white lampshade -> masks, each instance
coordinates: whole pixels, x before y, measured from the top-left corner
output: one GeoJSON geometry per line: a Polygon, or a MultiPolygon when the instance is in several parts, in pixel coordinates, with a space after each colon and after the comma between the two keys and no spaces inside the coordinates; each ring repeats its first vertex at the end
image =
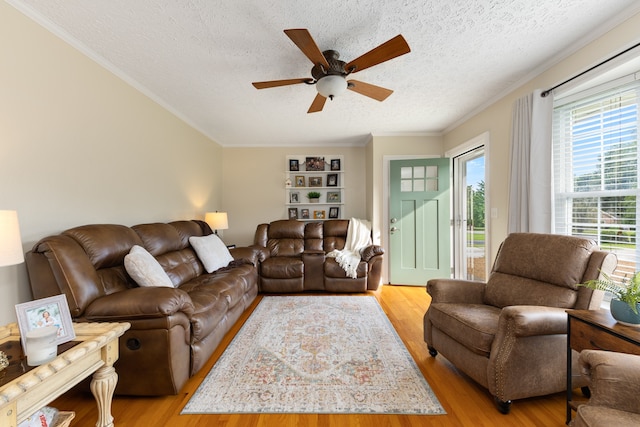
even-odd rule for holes
{"type": "Polygon", "coordinates": [[[321,78],[316,84],[317,91],[323,96],[328,98],[333,99],[334,96],[338,96],[344,93],[347,89],[347,83],[346,79],[342,76],[338,75],[328,75],[321,78]]]}
{"type": "Polygon", "coordinates": [[[18,264],[24,262],[24,258],[17,213],[18,212],[10,210],[0,210],[0,266],[6,266],[18,264]]]}
{"type": "Polygon", "coordinates": [[[205,214],[205,220],[213,230],[223,230],[228,229],[228,220],[226,212],[209,212],[205,214]]]}

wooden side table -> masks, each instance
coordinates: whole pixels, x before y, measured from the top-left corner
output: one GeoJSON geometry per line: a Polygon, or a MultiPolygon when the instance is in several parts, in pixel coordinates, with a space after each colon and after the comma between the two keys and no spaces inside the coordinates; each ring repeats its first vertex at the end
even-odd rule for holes
{"type": "Polygon", "coordinates": [[[567,346],[567,389],[566,422],[570,423],[572,416],[571,409],[577,409],[572,396],[572,350],[579,352],[585,349],[593,349],[620,352],[640,355],[640,328],[628,326],[619,323],[613,318],[608,310],[567,310],[568,315],[567,346]]]}
{"type": "MultiPolygon", "coordinates": [[[[130,323],[74,323],[77,344],[60,354],[52,361],[23,372],[19,372],[17,376],[0,385],[0,427],[16,426],[28,416],[55,399],[92,374],[91,390],[95,397],[98,409],[98,418],[97,427],[112,427],[111,403],[117,380],[117,375],[113,366],[119,356],[118,339],[130,327],[130,323]]],[[[18,325],[14,323],[0,328],[0,343],[13,343],[19,347],[20,338],[18,325]]]]}

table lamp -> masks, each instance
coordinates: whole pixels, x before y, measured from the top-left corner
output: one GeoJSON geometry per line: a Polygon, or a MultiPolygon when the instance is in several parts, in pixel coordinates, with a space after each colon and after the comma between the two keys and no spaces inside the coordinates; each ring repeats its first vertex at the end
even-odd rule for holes
{"type": "Polygon", "coordinates": [[[224,230],[228,229],[228,218],[226,212],[219,212],[207,212],[205,215],[205,220],[214,231],[215,234],[219,234],[216,232],[219,230],[224,230]]]}
{"type": "MultiPolygon", "coordinates": [[[[8,210],[0,210],[0,267],[18,264],[24,262],[24,257],[21,240],[18,219],[16,211],[8,210]]],[[[7,367],[9,363],[7,356],[0,350],[0,371],[7,367]]]]}
{"type": "Polygon", "coordinates": [[[18,264],[24,262],[24,257],[21,239],[17,213],[16,211],[8,210],[0,210],[0,267],[18,264]]]}

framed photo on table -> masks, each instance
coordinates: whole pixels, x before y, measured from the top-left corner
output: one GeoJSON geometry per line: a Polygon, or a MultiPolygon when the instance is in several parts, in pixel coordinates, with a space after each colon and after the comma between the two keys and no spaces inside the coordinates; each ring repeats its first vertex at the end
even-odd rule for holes
{"type": "Polygon", "coordinates": [[[324,171],[325,167],[325,159],[322,157],[306,157],[305,162],[305,170],[308,171],[324,171]]]}
{"type": "Polygon", "coordinates": [[[300,193],[296,191],[290,193],[290,203],[299,203],[300,201],[299,194],[300,193]]]}
{"type": "Polygon", "coordinates": [[[299,171],[299,161],[296,159],[290,159],[289,162],[289,171],[299,171]]]}
{"type": "Polygon", "coordinates": [[[305,187],[305,177],[303,176],[295,176],[295,187],[305,187]]]}
{"type": "Polygon", "coordinates": [[[289,208],[288,211],[288,215],[289,219],[298,219],[298,209],[296,208],[289,208]]]}
{"type": "Polygon", "coordinates": [[[314,213],[314,219],[325,219],[325,210],[315,210],[314,213]]]}
{"type": "Polygon", "coordinates": [[[338,186],[338,174],[328,174],[327,177],[327,186],[329,187],[333,187],[338,186]]]}
{"type": "Polygon", "coordinates": [[[330,170],[333,171],[340,171],[341,169],[341,160],[339,159],[332,159],[330,163],[330,170]]]}
{"type": "Polygon", "coordinates": [[[335,219],[339,218],[339,207],[330,207],[329,212],[329,218],[331,219],[335,219]]]}
{"type": "Polygon", "coordinates": [[[309,213],[309,209],[304,208],[302,209],[301,210],[301,218],[304,219],[308,219],[310,218],[309,213]]]}
{"type": "Polygon", "coordinates": [[[35,329],[47,326],[58,326],[57,337],[55,341],[57,345],[72,341],[75,337],[75,333],[67,301],[65,294],[55,296],[36,300],[19,304],[15,306],[22,344],[25,345],[25,338],[28,332],[35,329]]]}

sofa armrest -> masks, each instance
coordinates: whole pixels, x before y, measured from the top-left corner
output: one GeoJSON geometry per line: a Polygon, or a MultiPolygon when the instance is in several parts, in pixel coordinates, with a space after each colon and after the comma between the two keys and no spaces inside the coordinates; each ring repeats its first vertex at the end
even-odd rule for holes
{"type": "Polygon", "coordinates": [[[485,286],[484,282],[464,280],[454,279],[432,279],[427,282],[427,292],[431,297],[433,303],[455,303],[482,304],[485,286]]]}
{"type": "Polygon", "coordinates": [[[580,355],[579,360],[581,371],[589,380],[590,384],[591,394],[589,405],[595,405],[608,407],[629,412],[640,413],[640,375],[640,356],[599,350],[583,350],[580,355]]]}
{"type": "Polygon", "coordinates": [[[180,289],[165,287],[140,287],[118,292],[95,299],[85,310],[84,319],[91,321],[120,321],[155,318],[171,316],[182,312],[190,318],[194,311],[194,306],[190,297],[187,293],[180,289]]]}
{"type": "Polygon", "coordinates": [[[255,267],[261,262],[265,260],[268,255],[267,249],[254,245],[246,247],[239,247],[233,248],[229,250],[232,257],[236,260],[244,259],[250,261],[255,267]]]}
{"type": "Polygon", "coordinates": [[[362,250],[361,253],[361,257],[363,261],[368,263],[372,258],[376,256],[382,255],[384,254],[384,250],[385,249],[380,246],[376,245],[370,245],[362,250]]]}

